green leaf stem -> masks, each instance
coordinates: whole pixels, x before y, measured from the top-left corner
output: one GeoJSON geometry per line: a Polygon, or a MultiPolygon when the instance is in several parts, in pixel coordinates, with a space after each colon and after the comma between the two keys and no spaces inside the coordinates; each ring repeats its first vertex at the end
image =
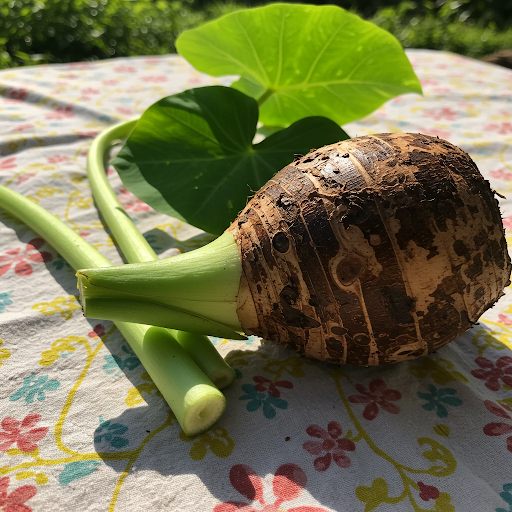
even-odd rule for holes
{"type": "MultiPolygon", "coordinates": [[[[126,339],[171,408],[186,434],[191,436],[199,434],[213,425],[223,413],[226,403],[224,395],[219,391],[167,329],[134,323],[116,322],[117,327],[126,339]]],[[[93,266],[111,267],[111,263],[77,233],[53,215],[26,198],[4,186],[0,186],[0,203],[2,208],[17,217],[44,238],[76,269],[93,266]]]]}
{"type": "MultiPolygon", "coordinates": [[[[109,158],[109,151],[114,141],[128,137],[138,120],[132,120],[111,127],[105,130],[94,139],[87,157],[87,171],[95,202],[129,263],[158,260],[158,257],[122,206],[111,186],[107,178],[104,163],[109,158]]],[[[173,336],[210,380],[220,389],[228,386],[235,378],[235,372],[224,360],[213,346],[208,337],[202,334],[173,331],[173,336]]],[[[177,315],[182,319],[194,323],[197,319],[181,313],[177,315]]]]}

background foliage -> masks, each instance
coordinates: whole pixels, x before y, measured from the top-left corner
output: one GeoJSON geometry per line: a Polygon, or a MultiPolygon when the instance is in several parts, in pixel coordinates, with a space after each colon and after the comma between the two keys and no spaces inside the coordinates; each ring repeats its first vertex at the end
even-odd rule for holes
{"type": "MultiPolygon", "coordinates": [[[[3,0],[0,4],[0,68],[48,62],[71,62],[121,56],[163,54],[175,51],[174,42],[181,32],[225,13],[249,6],[263,5],[270,2],[263,0],[219,0],[215,2],[208,0],[3,0]]],[[[452,51],[473,57],[479,57],[512,46],[512,3],[501,0],[439,0],[435,1],[385,0],[340,0],[332,2],[309,0],[317,4],[333,3],[358,13],[394,34],[405,47],[428,48],[452,51]]]]}

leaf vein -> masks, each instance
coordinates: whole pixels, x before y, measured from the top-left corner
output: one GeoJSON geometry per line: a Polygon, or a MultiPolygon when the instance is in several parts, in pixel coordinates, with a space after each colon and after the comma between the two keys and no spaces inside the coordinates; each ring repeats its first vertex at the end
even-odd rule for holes
{"type": "Polygon", "coordinates": [[[242,32],[245,37],[252,52],[254,56],[258,66],[260,68],[260,72],[265,76],[266,83],[269,84],[269,78],[264,67],[263,66],[255,47],[245,28],[238,18],[237,22],[240,27],[242,32]]]}

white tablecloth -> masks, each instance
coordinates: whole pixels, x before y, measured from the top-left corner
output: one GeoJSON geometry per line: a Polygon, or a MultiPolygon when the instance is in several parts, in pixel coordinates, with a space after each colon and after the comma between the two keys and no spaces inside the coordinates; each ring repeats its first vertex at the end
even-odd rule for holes
{"type": "MultiPolygon", "coordinates": [[[[434,354],[409,362],[374,368],[336,367],[303,358],[285,349],[251,338],[247,343],[215,339],[216,346],[237,371],[238,379],[226,391],[227,411],[210,431],[193,439],[187,438],[123,337],[109,322],[85,319],[78,304],[75,274],[61,257],[36,234],[0,209],[0,510],[5,512],[54,511],[260,511],[273,512],[370,511],[505,512],[512,511],[512,312],[510,291],[467,333],[434,354]]],[[[0,182],[33,199],[83,236],[116,264],[122,261],[94,206],[86,177],[85,158],[93,137],[112,123],[135,116],[159,98],[192,87],[230,81],[213,80],[194,71],[179,56],[129,58],[78,64],[39,66],[0,71],[0,182]]],[[[369,117],[344,127],[351,136],[400,131],[439,135],[468,152],[499,194],[512,197],[512,71],[439,51],[412,50],[407,53],[422,83],[425,96],[407,95],[392,100],[369,117]]],[[[156,212],[127,192],[114,172],[110,178],[124,206],[156,251],[163,256],[194,248],[210,240],[198,230],[156,212]]],[[[512,229],[512,201],[500,199],[506,229],[512,229]]]]}

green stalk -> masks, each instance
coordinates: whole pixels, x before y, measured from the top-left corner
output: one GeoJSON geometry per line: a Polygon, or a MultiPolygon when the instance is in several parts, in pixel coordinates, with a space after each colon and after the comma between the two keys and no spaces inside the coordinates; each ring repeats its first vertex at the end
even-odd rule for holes
{"type": "Polygon", "coordinates": [[[265,91],[262,95],[257,101],[259,108],[264,103],[274,94],[274,90],[270,89],[265,90],[265,91]]]}
{"type": "MultiPolygon", "coordinates": [[[[129,263],[156,261],[158,257],[146,240],[139,231],[120,203],[107,178],[104,165],[104,161],[114,141],[128,136],[136,125],[137,119],[113,126],[104,131],[94,140],[89,152],[87,162],[87,169],[90,185],[97,205],[120,247],[129,263]]],[[[194,332],[173,331],[174,337],[216,386],[222,389],[232,383],[235,378],[235,372],[224,360],[213,346],[208,337],[203,334],[194,332]]],[[[189,314],[183,315],[181,311],[165,308],[164,312],[169,320],[174,320],[173,326],[180,324],[177,317],[181,318],[181,325],[190,324],[192,328],[198,324],[202,325],[201,333],[209,328],[200,317],[191,321],[189,314]]],[[[145,304],[136,304],[130,300],[131,308],[126,302],[121,310],[129,314],[127,318],[133,321],[134,315],[144,308],[145,304]]],[[[220,324],[215,332],[224,333],[225,329],[220,324]]],[[[216,306],[226,309],[225,303],[216,302],[216,306]]],[[[151,308],[151,314],[159,311],[163,308],[151,308]]],[[[145,323],[156,324],[145,317],[145,323]]],[[[99,304],[99,311],[103,311],[103,307],[99,304]]],[[[91,312],[91,302],[87,307],[91,312]]],[[[228,335],[234,334],[229,331],[228,335]]]]}
{"type": "Polygon", "coordinates": [[[242,330],[237,314],[237,299],[241,273],[241,264],[237,246],[231,234],[226,233],[207,245],[188,253],[154,261],[100,269],[84,269],[77,272],[82,306],[86,316],[105,319],[140,322],[160,326],[236,339],[246,339],[238,333],[242,330]],[[130,313],[117,305],[119,301],[134,304],[130,313]]]}
{"type": "MultiPolygon", "coordinates": [[[[202,248],[170,258],[155,260],[146,241],[140,241],[137,245],[143,248],[143,257],[138,257],[138,250],[131,251],[137,261],[144,259],[151,260],[138,263],[132,263],[113,268],[102,268],[82,269],[77,273],[82,307],[86,316],[108,320],[137,322],[202,334],[209,334],[232,339],[244,339],[237,312],[239,291],[242,269],[238,247],[232,234],[226,231],[223,235],[202,248]]],[[[132,237],[143,237],[137,231],[110,188],[105,199],[100,199],[102,190],[106,190],[102,158],[108,146],[107,142],[126,132],[126,125],[120,125],[99,139],[96,146],[92,147],[89,167],[93,172],[91,181],[105,216],[110,219],[111,226],[118,241],[128,248],[132,237]],[[95,177],[101,171],[101,181],[95,177]]]]}
{"type": "MultiPolygon", "coordinates": [[[[132,323],[116,322],[117,327],[126,339],[173,411],[184,432],[192,437],[208,429],[217,421],[224,411],[226,402],[224,396],[213,384],[171,334],[168,330],[132,323]]],[[[71,229],[51,214],[28,199],[4,186],[0,186],[0,203],[3,208],[17,217],[39,234],[63,256],[75,269],[98,266],[107,267],[112,265],[109,261],[71,229]]]]}
{"type": "Polygon", "coordinates": [[[202,370],[219,389],[223,389],[229,386],[233,382],[236,377],[235,371],[221,357],[223,365],[218,362],[219,354],[217,350],[207,336],[199,334],[184,331],[170,330],[174,337],[185,350],[196,362],[199,361],[198,365],[202,370]],[[200,357],[197,356],[200,349],[200,357]]]}

